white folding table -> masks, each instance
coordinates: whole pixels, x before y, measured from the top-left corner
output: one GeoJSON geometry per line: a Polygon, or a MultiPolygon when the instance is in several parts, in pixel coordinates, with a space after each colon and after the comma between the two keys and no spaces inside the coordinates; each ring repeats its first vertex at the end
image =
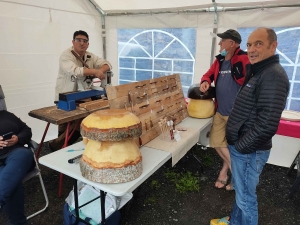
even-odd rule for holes
{"type": "MultiPolygon", "coordinates": [[[[157,170],[167,161],[173,156],[170,152],[161,150],[154,148],[143,146],[140,149],[143,159],[143,172],[138,178],[129,182],[114,184],[103,184],[94,182],[87,179],[82,176],[80,171],[79,164],[72,164],[68,163],[68,160],[77,156],[83,153],[83,151],[76,151],[84,148],[83,142],[80,142],[39,158],[39,162],[43,165],[73,178],[75,201],[76,223],[80,221],[87,223],[79,218],[79,208],[78,204],[77,185],[77,181],[81,181],[94,187],[100,189],[101,206],[102,224],[105,224],[105,212],[104,208],[105,198],[105,193],[109,193],[116,196],[122,196],[135,190],[140,185],[157,170]],[[67,150],[77,150],[75,151],[69,151],[67,150]]],[[[211,124],[213,118],[203,119],[197,119],[189,117],[176,126],[187,127],[198,129],[201,131],[211,124]]],[[[191,143],[186,143],[185,147],[186,149],[186,145],[190,148],[197,143],[198,139],[191,143]]],[[[182,145],[176,145],[173,147],[179,151],[182,145]]]]}
{"type": "MultiPolygon", "coordinates": [[[[102,224],[105,224],[105,212],[104,208],[105,198],[101,198],[107,193],[117,196],[122,196],[133,191],[149,177],[164,164],[167,160],[171,158],[171,154],[168,152],[150,148],[144,146],[140,148],[143,159],[143,171],[141,175],[136,179],[125,183],[111,184],[103,184],[91,181],[87,179],[82,176],[80,171],[79,164],[72,164],[68,163],[68,160],[78,155],[82,154],[83,151],[78,151],[68,152],[68,150],[78,150],[84,148],[83,142],[80,142],[39,158],[39,163],[50,168],[66,175],[73,178],[74,195],[77,195],[77,181],[81,181],[94,187],[100,189],[101,206],[102,224]]],[[[78,195],[75,198],[75,211],[77,216],[76,223],[83,220],[79,219],[78,204],[78,195]]]]}

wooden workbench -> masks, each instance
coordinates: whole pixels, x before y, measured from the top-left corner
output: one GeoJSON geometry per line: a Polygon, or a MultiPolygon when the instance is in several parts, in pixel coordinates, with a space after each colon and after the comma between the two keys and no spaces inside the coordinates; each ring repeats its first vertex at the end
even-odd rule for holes
{"type": "Polygon", "coordinates": [[[69,111],[65,111],[57,108],[57,106],[49,106],[51,107],[46,107],[30,111],[28,114],[32,117],[45,121],[52,124],[59,125],[68,122],[83,118],[89,115],[92,111],[83,110],[78,108],[76,108],[76,110],[69,111]]]}

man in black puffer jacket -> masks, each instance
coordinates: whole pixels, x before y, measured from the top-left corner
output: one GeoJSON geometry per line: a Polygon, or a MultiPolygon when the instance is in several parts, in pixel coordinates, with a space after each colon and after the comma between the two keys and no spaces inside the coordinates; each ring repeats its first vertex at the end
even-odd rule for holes
{"type": "Polygon", "coordinates": [[[277,43],[277,36],[273,29],[266,28],[258,28],[250,34],[247,44],[248,56],[251,64],[247,68],[247,72],[245,81],[239,92],[235,101],[234,106],[228,120],[226,130],[226,137],[230,153],[231,161],[233,183],[236,193],[235,204],[230,216],[220,219],[211,220],[211,225],[219,224],[242,225],[258,225],[258,206],[256,192],[256,188],[258,184],[260,175],[264,166],[268,159],[272,145],[272,137],[276,134],[282,111],[284,110],[289,89],[289,81],[285,71],[279,63],[279,56],[275,54],[277,43]]]}

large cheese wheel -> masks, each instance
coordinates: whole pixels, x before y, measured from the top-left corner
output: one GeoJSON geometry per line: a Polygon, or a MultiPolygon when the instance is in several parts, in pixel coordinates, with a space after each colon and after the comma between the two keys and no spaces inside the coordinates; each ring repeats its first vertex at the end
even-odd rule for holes
{"type": "Polygon", "coordinates": [[[130,181],[140,176],[142,172],[142,157],[139,148],[133,139],[128,139],[123,141],[113,142],[101,142],[93,140],[88,141],[82,157],[80,163],[80,167],[82,175],[86,178],[93,181],[103,183],[117,183],[130,181]]]}
{"type": "Polygon", "coordinates": [[[215,107],[214,103],[212,99],[208,99],[204,100],[200,99],[190,99],[187,108],[187,110],[190,117],[199,118],[208,118],[213,116],[215,112],[215,107]]]}
{"type": "Polygon", "coordinates": [[[139,137],[142,133],[142,125],[138,117],[132,113],[124,109],[110,109],[106,110],[100,110],[91,114],[84,119],[81,124],[81,134],[82,136],[92,140],[105,141],[118,141],[126,139],[131,138],[139,137]]]}

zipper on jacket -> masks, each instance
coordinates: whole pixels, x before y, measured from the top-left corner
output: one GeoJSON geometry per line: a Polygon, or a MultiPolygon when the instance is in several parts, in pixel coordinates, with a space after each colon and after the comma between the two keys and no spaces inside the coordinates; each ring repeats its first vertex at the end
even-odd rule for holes
{"type": "Polygon", "coordinates": [[[238,92],[236,96],[238,96],[241,91],[244,87],[245,85],[246,87],[246,85],[254,75],[253,76],[253,72],[249,77],[249,79],[244,81],[243,85],[241,87],[238,92]]]}

